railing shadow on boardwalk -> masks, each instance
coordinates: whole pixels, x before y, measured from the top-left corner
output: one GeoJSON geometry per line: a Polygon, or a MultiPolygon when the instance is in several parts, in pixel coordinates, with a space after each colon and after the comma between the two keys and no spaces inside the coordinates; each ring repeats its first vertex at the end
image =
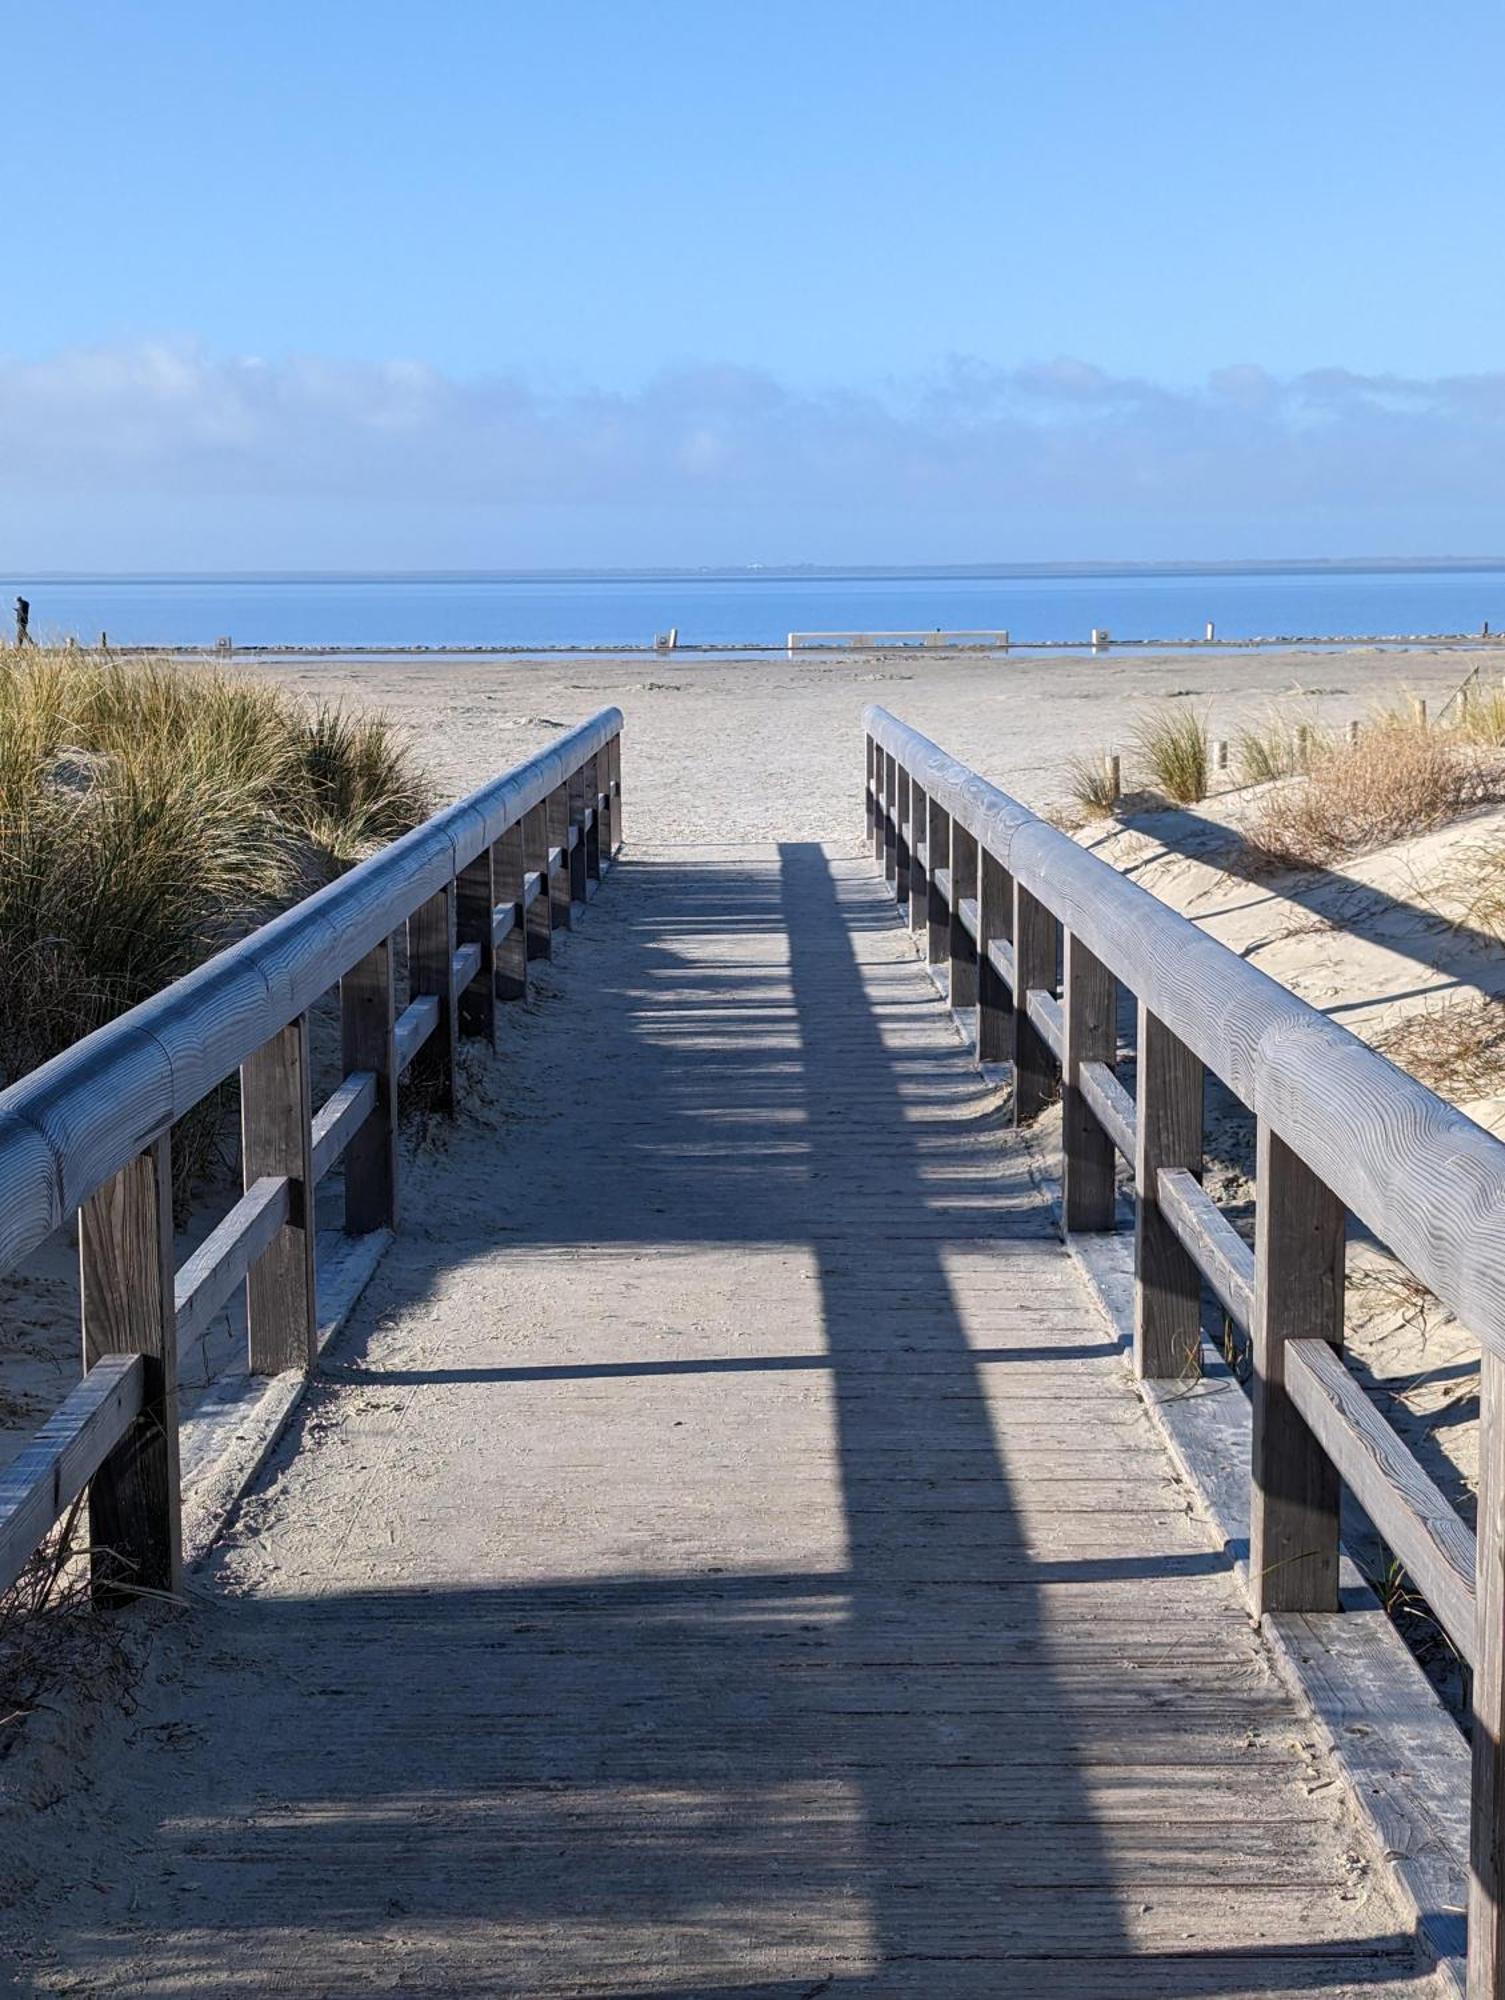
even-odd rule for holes
{"type": "MultiPolygon", "coordinates": [[[[592,1577],[486,1589],[450,1587],[239,1599],[232,1609],[240,1671],[224,1683],[253,1701],[219,1725],[267,1731],[262,1790],[278,1810],[229,1794],[211,1741],[169,1803],[207,1929],[173,1964],[183,1992],[217,1994],[217,1940],[239,1924],[275,1926],[356,1933],[486,1924],[517,1940],[519,1956],[442,1991],[660,1996],[878,1996],[939,1991],[1102,1994],[1296,1993],[1354,1982],[1412,1977],[1403,1938],[1374,1937],[1365,1966],[1289,1937],[1255,1948],[1141,1958],[1119,1975],[1105,1962],[1130,1949],[1080,1764],[1079,1697],[1064,1684],[1038,1594],[1052,1580],[1186,1574],[1185,1560],[1032,1562],[978,1372],[1038,1354],[1029,1343],[971,1348],[948,1281],[946,1250],[1046,1230],[1021,1168],[1002,1151],[987,1182],[946,1175],[960,1148],[947,1118],[905,1119],[919,1100],[973,1117],[976,1088],[965,1050],[916,1056],[885,1047],[850,937],[894,920],[872,900],[845,906],[819,847],[783,848],[780,871],[623,865],[612,893],[646,942],[629,966],[598,965],[625,1001],[599,1048],[613,1103],[588,1094],[560,1116],[591,1120],[598,1151],[558,1144],[502,1173],[494,1195],[499,1240],[523,1246],[744,1244],[809,1248],[818,1276],[826,1352],[510,1366],[389,1370],[337,1348],[326,1371],[340,1384],[494,1383],[716,1374],[735,1398],[740,1376],[784,1369],[829,1371],[847,1559],[839,1568],[592,1577]],[[682,939],[699,928],[768,938],[769,966],[735,974],[767,998],[728,1006],[715,966],[659,964],[654,932],[682,939]],[[504,1687],[502,1728],[478,1735],[443,1706],[471,1674],[504,1687]],[[656,1983],[625,1974],[662,1951],[652,1932],[678,1934],[686,1975],[656,1983]],[[227,1888],[248,1866],[285,1886],[256,1919],[227,1888]],[[613,1112],[653,1103],[654,1138],[612,1150],[613,1112]],[[296,1701],[268,1689],[293,1625],[303,1661],[296,1701]],[[356,1727],[379,1736],[360,1760],[332,1754],[331,1741],[356,1727]],[[966,1511],[925,1504],[963,1477],[966,1511]],[[661,968],[675,997],[661,1005],[640,995],[661,968]],[[936,1855],[955,1857],[953,1891],[937,1891],[936,1855]]],[[[463,1238],[440,1218],[406,1249],[389,1309],[410,1308],[452,1275],[463,1238]]],[[[1171,1711],[1136,1718],[1138,1763],[1177,1759],[1196,1721],[1171,1711]]],[[[1107,1343],[1050,1348],[1051,1358],[1100,1356],[1107,1343]]],[[[410,1963],[422,1991],[422,1939],[410,1963]]]]}

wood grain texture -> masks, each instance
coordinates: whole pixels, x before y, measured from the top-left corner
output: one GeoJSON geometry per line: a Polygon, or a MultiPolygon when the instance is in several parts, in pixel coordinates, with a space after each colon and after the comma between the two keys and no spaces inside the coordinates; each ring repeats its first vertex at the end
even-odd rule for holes
{"type": "Polygon", "coordinates": [[[1064,941],[1064,1024],[1062,1066],[1062,1141],[1063,1223],[1067,1231],[1113,1229],[1115,1218],[1116,1151],[1113,1141],[1095,1115],[1081,1088],[1081,1068],[1088,1061],[1110,1065],[1116,1060],[1117,983],[1081,940],[1068,933],[1064,941]]]}
{"type": "Polygon", "coordinates": [[[1296,1339],[1285,1344],[1285,1386],[1300,1415],[1395,1556],[1399,1559],[1465,1661],[1475,1658],[1475,1537],[1393,1428],[1380,1415],[1339,1354],[1326,1341],[1296,1339]]]}
{"type": "Polygon", "coordinates": [[[894,897],[907,917],[910,897],[910,879],[913,836],[912,813],[912,788],[909,773],[902,765],[896,771],[896,799],[895,804],[896,824],[894,897]]]}
{"type": "Polygon", "coordinates": [[[310,1369],[315,1361],[317,1324],[314,1249],[312,1130],[308,1018],[303,1014],[246,1059],[241,1072],[241,1149],[243,1182],[248,1191],[262,1177],[287,1179],[287,1217],[247,1276],[248,1354],[251,1374],[276,1374],[287,1368],[310,1369]]]}
{"type": "Polygon", "coordinates": [[[943,807],[927,793],[926,871],[927,893],[927,957],[930,965],[942,965],[948,957],[950,924],[949,895],[950,821],[943,807]]]}
{"type": "Polygon", "coordinates": [[[1014,993],[1016,1006],[1016,1046],[1013,1112],[1015,1126],[1030,1123],[1055,1095],[1058,1057],[1037,1017],[1030,1012],[1029,996],[1036,991],[1052,998],[1057,980],[1058,928],[1047,907],[1015,877],[1013,884],[1014,993]]]}
{"type": "Polygon", "coordinates": [[[1157,1179],[1160,1212],[1196,1264],[1202,1276],[1236,1325],[1246,1332],[1252,1328],[1254,1311],[1255,1255],[1227,1221],[1192,1171],[1161,1167],[1157,1179]]]}
{"type": "Polygon", "coordinates": [[[567,784],[561,783],[550,794],[546,802],[548,892],[551,927],[556,930],[570,928],[572,923],[570,878],[568,857],[569,797],[567,784]]]}
{"type": "Polygon", "coordinates": [[[419,1052],[439,1028],[441,1016],[440,1003],[437,995],[421,995],[411,1001],[398,1017],[395,1027],[394,1040],[397,1067],[400,1075],[408,1069],[419,1052]]]}
{"type": "Polygon", "coordinates": [[[126,1433],[103,1460],[89,1485],[89,1536],[93,1591],[102,1604],[130,1601],[139,1590],[177,1593],[181,1585],[181,1527],[178,1440],[177,1349],[173,1293],[170,1141],[163,1136],[89,1198],[78,1217],[84,1374],[108,1356],[131,1355],[141,1357],[140,1408],[126,1433]]]}
{"type": "Polygon", "coordinates": [[[1480,1403],[1480,1467],[1477,1516],[1476,1639],[1471,1691],[1471,1777],[1467,1964],[1469,2000],[1495,2000],[1505,1986],[1505,1361],[1490,1351],[1482,1355],[1480,1403]]]}
{"type": "Polygon", "coordinates": [[[457,873],[455,887],[456,953],[468,954],[465,967],[456,966],[457,1028],[461,1037],[485,1040],[493,1049],[496,1044],[496,999],[494,977],[494,914],[498,896],[494,875],[494,846],[489,844],[457,873]]]}
{"type": "Polygon", "coordinates": [[[1204,1073],[1198,1058],[1141,999],[1138,1011],[1135,1183],[1135,1371],[1143,1379],[1192,1379],[1199,1367],[1201,1275],[1197,1265],[1160,1209],[1159,1176],[1163,1169],[1184,1169],[1199,1178],[1203,1168],[1204,1073]]]}
{"type": "Polygon", "coordinates": [[[175,1274],[174,1307],[177,1344],[182,1353],[209,1325],[285,1225],[290,1211],[289,1180],[281,1174],[260,1177],[239,1199],[175,1274]]]}
{"type": "Polygon", "coordinates": [[[1109,1137],[1120,1156],[1132,1165],[1135,1159],[1137,1144],[1137,1114],[1134,1100],[1105,1061],[1086,1061],[1080,1067],[1078,1081],[1085,1101],[1109,1137]]]}
{"type": "Polygon", "coordinates": [[[314,1115],[312,1131],[312,1170],[315,1183],[321,1181],[341,1159],[351,1140],[375,1110],[378,1102],[377,1076],[373,1071],[358,1071],[347,1076],[314,1115]]]}
{"type": "Polygon", "coordinates": [[[552,955],[552,927],[549,889],[550,875],[548,814],[546,804],[538,804],[523,820],[526,875],[537,884],[535,895],[524,898],[527,910],[527,956],[531,961],[552,955]]]}
{"type": "Polygon", "coordinates": [[[977,948],[974,928],[969,928],[963,914],[963,904],[975,907],[978,890],[977,842],[963,829],[953,825],[947,898],[950,913],[949,934],[949,994],[951,1007],[959,1011],[973,1009],[977,1004],[978,982],[977,948]]]}
{"type": "Polygon", "coordinates": [[[906,916],[911,931],[918,935],[926,934],[928,924],[929,900],[928,855],[928,802],[924,790],[911,773],[910,781],[911,820],[909,900],[906,916]]]}
{"type": "Polygon", "coordinates": [[[493,846],[493,881],[497,900],[493,920],[493,975],[497,1000],[510,1001],[527,996],[527,952],[526,911],[523,900],[526,866],[524,854],[523,827],[521,821],[506,831],[493,846]],[[501,920],[505,911],[511,913],[511,922],[503,928],[501,920]]]}
{"type": "Polygon", "coordinates": [[[885,756],[883,798],[883,853],[882,862],[885,879],[891,884],[895,883],[897,870],[898,813],[896,761],[891,753],[885,756]]]}
{"type": "Polygon", "coordinates": [[[1302,1419],[1285,1385],[1285,1351],[1289,1340],[1321,1340],[1342,1349],[1346,1218],[1341,1203],[1263,1120],[1258,1133],[1252,1407],[1251,1588],[1257,1611],[1332,1611],[1338,1607],[1339,1481],[1331,1460],[1302,1419]]]}
{"type": "Polygon", "coordinates": [[[341,979],[342,1064],[347,1072],[373,1075],[376,1099],[369,1117],[351,1136],[345,1151],[345,1229],[351,1236],[397,1226],[399,1208],[398,1131],[398,1082],[401,1071],[396,1040],[395,980],[392,939],[384,938],[341,979]]]}
{"type": "Polygon", "coordinates": [[[65,1399],[39,1433],[0,1474],[0,1592],[9,1591],[55,1523],[60,1520],[113,1449],[126,1437],[142,1407],[146,1365],[140,1355],[121,1353],[100,1359],[65,1399]]]}
{"type": "Polygon", "coordinates": [[[456,944],[454,883],[446,884],[414,913],[408,924],[408,978],[411,999],[428,998],[436,1002],[438,1013],[434,1029],[411,1059],[411,1081],[422,1091],[436,1110],[452,1113],[456,1106],[456,1076],[458,1061],[458,1011],[454,986],[454,964],[456,944]]]}
{"type": "Polygon", "coordinates": [[[1010,940],[1013,911],[1012,882],[1003,866],[985,849],[979,849],[978,938],[978,1000],[977,1059],[983,1063],[1012,1062],[1015,1055],[1012,984],[1012,950],[1010,940]],[[1008,972],[1002,971],[995,953],[1000,948],[1008,953],[1008,972]]]}

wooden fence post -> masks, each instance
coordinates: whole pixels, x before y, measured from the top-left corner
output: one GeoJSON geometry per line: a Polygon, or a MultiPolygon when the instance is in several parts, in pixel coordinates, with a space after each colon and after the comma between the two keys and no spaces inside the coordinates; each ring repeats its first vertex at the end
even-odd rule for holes
{"type": "Polygon", "coordinates": [[[343,1068],[346,1074],[370,1070],[376,1077],[376,1107],[351,1138],[344,1155],[345,1229],[349,1235],[362,1235],[378,1229],[398,1226],[398,1078],[395,1039],[395,994],[392,941],[389,936],[367,953],[340,981],[343,1068]]]}
{"type": "Polygon", "coordinates": [[[865,786],[864,793],[865,815],[865,839],[871,846],[876,812],[875,787],[875,760],[876,748],[873,736],[865,733],[865,786]]]}
{"type": "Polygon", "coordinates": [[[874,810],[871,840],[874,861],[882,866],[884,853],[884,820],[886,805],[884,794],[886,755],[881,746],[874,742],[874,769],[873,798],[874,810]]]}
{"type": "Polygon", "coordinates": [[[500,1001],[527,997],[527,921],[521,910],[524,885],[524,839],[523,822],[519,821],[505,831],[493,847],[493,881],[498,906],[512,904],[518,912],[512,928],[494,949],[493,971],[495,994],[500,1001]]]}
{"type": "Polygon", "coordinates": [[[559,864],[549,870],[548,893],[551,927],[557,929],[570,929],[571,923],[569,828],[569,789],[566,781],[553,789],[546,802],[547,836],[550,850],[560,850],[559,864]]]}
{"type": "Polygon", "coordinates": [[[1053,1055],[1028,1014],[1028,993],[1034,988],[1054,993],[1057,974],[1057,921],[1049,910],[1014,879],[1015,1012],[1015,1057],[1013,1117],[1016,1128],[1033,1120],[1051,1099],[1055,1079],[1053,1055]]]}
{"type": "Polygon", "coordinates": [[[1012,878],[994,856],[984,847],[979,855],[978,1022],[977,1057],[980,1063],[1012,1062],[1015,1054],[1014,1002],[1009,984],[993,963],[989,948],[994,940],[1012,942],[1013,892],[1012,878]]]}
{"type": "Polygon", "coordinates": [[[314,1261],[314,1196],[308,1016],[299,1015],[252,1053],[240,1066],[243,1185],[248,1189],[262,1176],[281,1175],[289,1179],[289,1216],[247,1277],[249,1370],[252,1375],[311,1369],[316,1359],[317,1322],[314,1261]]]}
{"type": "Polygon", "coordinates": [[[975,900],[978,892],[978,849],[976,839],[956,819],[951,824],[951,862],[952,890],[950,906],[949,949],[950,970],[949,989],[950,1006],[956,1011],[971,1009],[978,1004],[978,966],[976,941],[962,918],[963,899],[975,900]]]}
{"type": "Polygon", "coordinates": [[[896,881],[897,859],[897,760],[893,754],[885,752],[883,869],[885,880],[891,883],[896,881]]]}
{"type": "Polygon", "coordinates": [[[910,785],[911,819],[908,924],[913,933],[925,932],[928,922],[929,894],[928,859],[928,801],[924,789],[911,773],[910,785]]]}
{"type": "Polygon", "coordinates": [[[586,877],[589,884],[598,884],[602,876],[600,843],[601,835],[601,818],[599,806],[599,754],[593,753],[584,766],[584,789],[587,812],[587,823],[584,836],[586,877]]]}
{"type": "Polygon", "coordinates": [[[910,774],[906,766],[898,764],[896,775],[895,898],[908,919],[912,845],[912,791],[910,774]]]}
{"type": "Polygon", "coordinates": [[[548,849],[549,843],[547,805],[542,801],[525,814],[522,822],[523,832],[524,865],[527,872],[539,875],[541,884],[540,892],[528,908],[525,920],[526,954],[529,959],[549,958],[552,954],[552,931],[548,849]]]}
{"type": "Polygon", "coordinates": [[[90,1482],[88,1507],[92,1591],[99,1603],[122,1603],[140,1589],[176,1593],[181,1585],[181,1552],[176,1330],[174,1303],[170,1139],[164,1135],[131,1161],[85,1203],[79,1213],[79,1230],[84,1369],[109,1354],[138,1353],[144,1357],[143,1408],[125,1437],[105,1459],[90,1482]]]}
{"type": "Polygon", "coordinates": [[[1095,1061],[1113,1065],[1116,1059],[1116,981],[1078,937],[1067,931],[1064,944],[1063,1058],[1063,1216],[1065,1232],[1110,1230],[1114,1227],[1116,1148],[1082,1095],[1079,1080],[1082,1062],[1095,1061]]]}
{"type": "Polygon", "coordinates": [[[480,950],[479,970],[458,997],[458,1032],[465,1037],[484,1038],[494,1049],[496,1042],[493,927],[496,899],[492,846],[488,844],[457,876],[455,893],[457,946],[474,943],[480,950]]]}
{"type": "Polygon", "coordinates": [[[1472,1678],[1472,1778],[1467,1953],[1467,1990],[1472,2000],[1494,2000],[1505,1991],[1505,1360],[1485,1345],[1481,1357],[1479,1484],[1476,1530],[1476,1648],[1472,1678]]]}
{"type": "Polygon", "coordinates": [[[1138,1009],[1136,1154],[1134,1366],[1140,1379],[1184,1379],[1199,1374],[1201,1279],[1197,1265],[1177,1237],[1159,1206],[1158,1172],[1163,1168],[1188,1170],[1200,1178],[1203,1168],[1204,1124],[1204,1073],[1200,1060],[1141,1002],[1138,1009]]]}
{"type": "Polygon", "coordinates": [[[588,877],[585,820],[585,772],[583,764],[568,779],[568,824],[566,838],[566,857],[570,898],[573,903],[583,906],[587,900],[587,881],[588,877]]]}
{"type": "Polygon", "coordinates": [[[609,746],[610,760],[610,783],[608,787],[612,797],[611,813],[612,817],[612,859],[623,842],[622,797],[622,738],[620,730],[610,740],[609,746]]]}
{"type": "Polygon", "coordinates": [[[928,896],[927,924],[928,928],[927,955],[929,964],[938,965],[945,961],[949,953],[949,907],[937,878],[939,873],[949,868],[950,848],[950,819],[944,808],[933,796],[927,799],[927,874],[928,896]]]}
{"type": "Polygon", "coordinates": [[[1256,1615],[1278,1610],[1331,1611],[1338,1609],[1339,1477],[1325,1450],[1308,1429],[1284,1387],[1284,1347],[1293,1338],[1321,1339],[1340,1349],[1343,1343],[1345,1212],[1337,1198],[1261,1118],[1258,1124],[1252,1406],[1252,1472],[1250,1572],[1256,1615]]]}
{"type": "Polygon", "coordinates": [[[458,1025],[454,994],[454,955],[456,947],[455,895],[452,881],[421,905],[408,921],[409,990],[412,997],[434,994],[440,1007],[437,1027],[415,1055],[411,1066],[414,1081],[423,1088],[437,1109],[452,1114],[456,1105],[456,1072],[458,1052],[458,1025]]]}

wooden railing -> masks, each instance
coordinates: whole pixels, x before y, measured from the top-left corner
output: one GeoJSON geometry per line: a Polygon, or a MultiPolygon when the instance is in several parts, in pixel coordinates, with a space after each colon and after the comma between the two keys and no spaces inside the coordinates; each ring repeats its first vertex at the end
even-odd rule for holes
{"type": "Polygon", "coordinates": [[[1067,1233],[1115,1227],[1115,1152],[1132,1167],[1135,1195],[1133,1362],[1140,1378],[1187,1378],[1199,1372],[1204,1281],[1252,1347],[1251,1584],[1257,1614],[1338,1610],[1340,1480],[1346,1482],[1472,1669],[1472,1775],[1468,1974],[1470,2000],[1505,1995],[1505,1752],[1505,1146],[1357,1039],[879,706],[866,710],[867,824],[875,855],[959,1010],[975,1009],[978,1060],[1013,1063],[1015,1122],[1032,1120],[1060,1081],[1063,1115],[1062,1216],[1067,1233]],[[1477,1540],[1343,1363],[1345,1225],[1349,1210],[1462,1319],[1481,1340],[1481,1434],[1477,1540]],[[1202,1188],[1204,1069],[1213,1071],[1257,1119],[1256,1225],[1252,1251],[1202,1188]],[[1118,986],[1137,1000],[1136,1090],[1132,1098],[1116,1076],[1118,986]]]}
{"type": "Polygon", "coordinates": [[[620,712],[609,708],[0,1094],[0,1272],[7,1272],[77,1213],[85,1377],[0,1480],[0,1589],[10,1588],[52,1527],[87,1488],[93,1589],[104,1600],[179,1587],[181,1560],[177,1354],[245,1284],[251,1374],[308,1369],[316,1357],[315,1184],[344,1159],[344,1228],[354,1236],[389,1230],[398,1222],[398,1081],[408,1072],[441,1109],[454,1109],[459,1037],[495,1038],[497,1003],[526,994],[529,959],[551,955],[551,941],[608,870],[621,841],[620,712]],[[174,1123],[239,1069],[244,1194],[181,1269],[173,1271],[170,1144],[174,1123]],[[338,986],[344,1079],[316,1113],[310,1104],[309,1009],[338,986]],[[397,1009],[394,942],[406,926],[407,1004],[397,1009]]]}

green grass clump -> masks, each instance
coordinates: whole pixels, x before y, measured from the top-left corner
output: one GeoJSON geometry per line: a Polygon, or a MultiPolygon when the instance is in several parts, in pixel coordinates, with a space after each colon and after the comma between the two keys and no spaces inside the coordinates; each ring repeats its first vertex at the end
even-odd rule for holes
{"type": "Polygon", "coordinates": [[[192,969],[204,958],[327,880],[372,847],[415,824],[429,809],[428,789],[385,718],[310,707],[274,687],[222,670],[151,659],[120,661],[71,649],[7,654],[0,663],[0,1083],[17,1077],[192,969]]]}
{"type": "Polygon", "coordinates": [[[1120,794],[1109,767],[1109,760],[1104,754],[1096,757],[1074,756],[1068,761],[1067,774],[1068,794],[1074,803],[1088,819],[1099,819],[1112,816],[1117,808],[1120,794]]]}
{"type": "Polygon", "coordinates": [[[1179,804],[1198,803],[1207,796],[1210,767],[1210,751],[1206,718],[1181,706],[1165,705],[1147,712],[1136,727],[1135,740],[1139,756],[1153,785],[1165,797],[1179,804]]]}

